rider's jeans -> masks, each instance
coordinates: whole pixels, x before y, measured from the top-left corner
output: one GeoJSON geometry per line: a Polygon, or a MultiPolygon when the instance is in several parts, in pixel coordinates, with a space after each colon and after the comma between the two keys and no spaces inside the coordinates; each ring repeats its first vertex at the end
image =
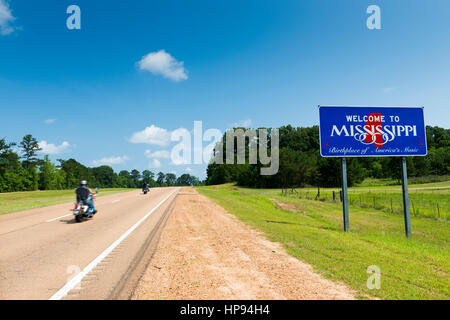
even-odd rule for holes
{"type": "Polygon", "coordinates": [[[92,212],[95,212],[96,210],[94,206],[94,204],[92,200],[86,200],[85,202],[89,207],[92,212]]]}

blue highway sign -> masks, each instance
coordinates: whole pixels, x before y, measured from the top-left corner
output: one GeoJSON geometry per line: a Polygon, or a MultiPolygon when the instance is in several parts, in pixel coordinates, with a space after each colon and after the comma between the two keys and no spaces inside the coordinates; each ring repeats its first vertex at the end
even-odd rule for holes
{"type": "Polygon", "coordinates": [[[427,156],[426,136],[423,107],[358,107],[336,106],[319,106],[320,138],[320,149],[322,157],[349,157],[390,156],[427,156]]]}

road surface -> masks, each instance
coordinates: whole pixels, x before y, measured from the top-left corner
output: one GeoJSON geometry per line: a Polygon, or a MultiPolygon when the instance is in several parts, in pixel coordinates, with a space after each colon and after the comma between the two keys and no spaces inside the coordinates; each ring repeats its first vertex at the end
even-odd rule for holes
{"type": "Polygon", "coordinates": [[[139,274],[151,258],[151,248],[156,246],[157,239],[172,208],[173,202],[179,190],[178,188],[154,188],[148,195],[144,195],[139,191],[135,191],[97,198],[96,207],[99,211],[94,218],[77,224],[70,211],[73,207],[73,203],[63,204],[0,216],[0,299],[126,299],[130,297],[134,286],[138,280],[139,274]]]}

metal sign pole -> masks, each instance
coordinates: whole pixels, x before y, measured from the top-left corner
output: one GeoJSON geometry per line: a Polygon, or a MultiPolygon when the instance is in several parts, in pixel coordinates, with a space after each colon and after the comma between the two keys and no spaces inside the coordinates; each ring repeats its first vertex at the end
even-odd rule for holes
{"type": "Polygon", "coordinates": [[[344,231],[349,232],[349,225],[348,204],[347,183],[347,170],[346,159],[344,156],[341,160],[342,168],[342,191],[343,197],[342,195],[343,209],[344,229],[344,231]]]}
{"type": "Polygon", "coordinates": [[[403,201],[404,213],[405,229],[406,237],[411,240],[411,228],[410,215],[409,200],[408,191],[407,172],[407,168],[406,157],[402,157],[401,161],[402,163],[402,181],[403,201]]]}

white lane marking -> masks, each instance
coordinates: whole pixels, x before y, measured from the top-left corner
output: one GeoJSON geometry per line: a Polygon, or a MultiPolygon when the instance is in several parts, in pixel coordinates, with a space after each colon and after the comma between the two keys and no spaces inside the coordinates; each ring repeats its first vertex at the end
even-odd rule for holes
{"type": "Polygon", "coordinates": [[[112,203],[117,203],[121,201],[121,199],[116,200],[112,201],[112,203]]]}
{"type": "Polygon", "coordinates": [[[48,300],[60,300],[66,296],[70,291],[78,285],[87,274],[91,271],[105,258],[125,239],[142,223],[157,209],[175,193],[178,189],[177,189],[172,192],[164,199],[156,205],[156,206],[129,229],[118,239],[105,250],[97,257],[91,262],[79,273],[69,281],[48,300]]]}
{"type": "Polygon", "coordinates": [[[64,217],[66,217],[72,215],[72,213],[71,213],[69,214],[68,214],[55,218],[48,220],[45,222],[50,222],[55,221],[64,217]]]}

